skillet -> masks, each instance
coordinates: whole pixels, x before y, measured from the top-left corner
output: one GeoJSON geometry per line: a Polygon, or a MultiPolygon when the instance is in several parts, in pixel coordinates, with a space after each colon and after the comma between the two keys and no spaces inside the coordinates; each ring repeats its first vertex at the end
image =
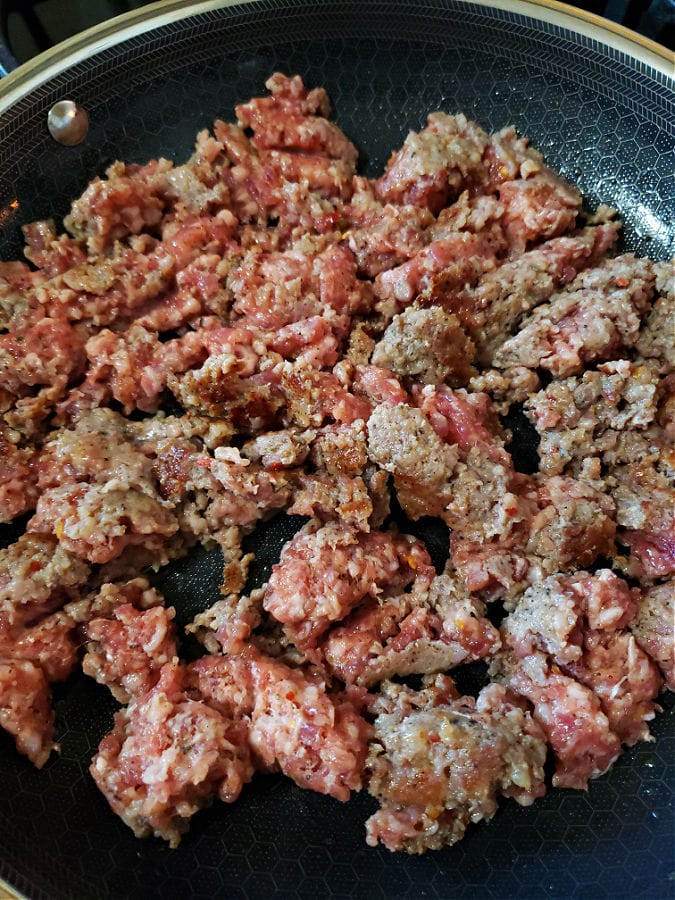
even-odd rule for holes
{"type": "MultiPolygon", "coordinates": [[[[21,250],[20,225],[39,218],[62,216],[89,180],[117,158],[138,163],[161,154],[180,162],[189,155],[196,132],[218,117],[231,118],[234,104],[262,92],[265,78],[277,68],[329,89],[335,119],[360,149],[363,173],[374,176],[411,128],[419,128],[430,110],[463,111],[489,131],[514,123],[592,203],[612,202],[626,222],[624,248],[663,259],[675,252],[674,106],[672,65],[665,51],[599,19],[553,2],[466,3],[461,0],[389,0],[382,2],[263,0],[232,6],[221,2],[188,3],[165,0],[66,42],[0,82],[0,259],[17,258],[21,250]],[[86,142],[74,148],[58,145],[47,135],[46,115],[53,102],[73,98],[87,110],[92,124],[86,142]]],[[[105,689],[78,675],[56,689],[57,736],[63,751],[39,772],[17,755],[9,738],[0,733],[0,877],[31,898],[230,898],[605,897],[672,897],[674,745],[672,697],[652,728],[657,740],[628,750],[609,774],[591,784],[588,792],[552,791],[528,810],[506,801],[492,823],[475,826],[456,847],[417,858],[365,847],[363,822],[375,807],[370,797],[357,796],[347,805],[299,789],[283,778],[257,776],[234,806],[217,805],[197,816],[178,850],[171,851],[158,841],[139,842],[110,811],[87,773],[90,757],[111,724],[116,705],[105,689]]],[[[160,576],[158,585],[177,608],[179,625],[218,598],[219,570],[215,555],[198,551],[160,576]]],[[[259,530],[250,545],[257,555],[251,579],[260,584],[300,520],[281,518],[259,530]]],[[[428,530],[423,533],[432,551],[441,551],[443,536],[428,530]]],[[[16,539],[22,523],[3,528],[3,544],[16,539]]],[[[525,432],[519,438],[524,460],[533,451],[525,432]]]]}

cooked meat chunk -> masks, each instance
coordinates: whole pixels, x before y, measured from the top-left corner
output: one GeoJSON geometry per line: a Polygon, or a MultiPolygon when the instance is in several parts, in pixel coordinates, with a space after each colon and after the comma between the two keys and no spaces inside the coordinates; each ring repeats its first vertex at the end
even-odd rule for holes
{"type": "Polygon", "coordinates": [[[282,148],[341,159],[353,165],[357,158],[357,151],[337,126],[325,119],[331,107],[324,88],[318,88],[308,91],[298,75],[291,78],[276,72],[266,83],[271,95],[263,98],[255,98],[236,107],[236,113],[239,123],[253,132],[252,142],[259,149],[282,148]]]}
{"type": "Polygon", "coordinates": [[[65,224],[72,235],[78,238],[86,238],[89,251],[95,254],[110,246],[114,241],[157,225],[162,218],[164,203],[158,195],[163,176],[171,164],[161,160],[144,167],[116,162],[106,172],[106,180],[94,179],[80,198],[73,203],[65,224]]]}
{"type": "Polygon", "coordinates": [[[458,445],[463,454],[469,454],[474,448],[478,448],[490,459],[508,467],[511,465],[510,456],[503,450],[504,436],[496,412],[487,394],[469,393],[462,389],[452,391],[443,385],[434,387],[428,386],[416,389],[413,393],[419,404],[428,416],[435,430],[447,442],[458,445]]]}
{"type": "Polygon", "coordinates": [[[654,699],[661,687],[661,678],[655,665],[637,645],[632,634],[624,629],[635,617],[639,593],[608,570],[601,570],[594,575],[582,572],[567,576],[554,576],[525,591],[513,611],[502,623],[501,632],[505,643],[526,668],[531,654],[545,653],[561,671],[592,690],[599,699],[612,731],[625,743],[630,744],[650,738],[646,722],[654,717],[656,709],[654,699]]]}
{"type": "Polygon", "coordinates": [[[188,631],[195,634],[210,653],[222,652],[230,654],[241,653],[255,628],[262,622],[262,600],[265,590],[257,589],[249,595],[229,594],[196,616],[188,627],[188,631]]]}
{"type": "Polygon", "coordinates": [[[328,695],[324,684],[307,679],[299,672],[265,657],[253,660],[251,669],[255,701],[251,716],[250,741],[257,759],[267,768],[278,767],[301,786],[345,800],[349,799],[350,791],[360,789],[369,727],[348,701],[328,695]]]}
{"type": "Polygon", "coordinates": [[[40,278],[30,277],[20,268],[9,277],[9,282],[24,290],[43,280],[65,272],[86,262],[86,255],[83,242],[74,239],[68,235],[58,235],[54,221],[51,219],[34,222],[21,227],[26,244],[24,255],[40,272],[40,278]]]}
{"type": "Polygon", "coordinates": [[[153,477],[151,461],[133,446],[124,420],[108,410],[96,410],[79,421],[73,430],[63,431],[52,441],[47,443],[40,458],[38,485],[43,489],[34,514],[28,525],[28,530],[40,534],[55,534],[63,546],[80,557],[94,563],[103,563],[115,558],[128,546],[138,545],[156,549],[179,528],[170,504],[160,497],[153,477]]]}
{"type": "Polygon", "coordinates": [[[427,125],[420,133],[410,132],[400,150],[393,154],[389,160],[384,174],[376,184],[377,195],[383,200],[396,203],[408,203],[438,212],[451,199],[457,196],[467,180],[482,173],[482,157],[487,144],[487,135],[462,115],[452,116],[437,111],[429,116],[427,125]]]}
{"type": "Polygon", "coordinates": [[[435,220],[429,211],[411,204],[397,205],[390,203],[383,204],[376,198],[373,183],[364,178],[356,177],[354,181],[354,192],[349,205],[342,211],[350,226],[344,236],[357,261],[357,267],[360,274],[372,277],[407,260],[421,249],[426,241],[426,229],[435,220]]]}
{"type": "Polygon", "coordinates": [[[10,522],[16,517],[34,508],[39,493],[36,484],[37,478],[36,453],[33,448],[20,446],[8,437],[7,432],[0,425],[0,523],[10,522]]]}
{"type": "Polygon", "coordinates": [[[75,630],[75,622],[66,612],[60,611],[42,619],[37,623],[29,627],[17,628],[0,627],[0,656],[5,659],[20,660],[28,660],[40,666],[48,682],[62,681],[70,675],[77,665],[79,644],[75,630]]]}
{"type": "Polygon", "coordinates": [[[518,136],[514,127],[508,126],[490,136],[483,157],[484,164],[483,179],[479,186],[482,193],[488,193],[499,188],[504,182],[515,179],[524,179],[542,172],[553,177],[553,172],[544,165],[543,156],[538,150],[529,145],[529,138],[522,136],[518,136]]]}
{"type": "Polygon", "coordinates": [[[153,413],[157,408],[169,376],[179,374],[202,363],[206,353],[201,336],[195,332],[188,332],[185,336],[161,343],[156,334],[139,325],[132,325],[127,331],[120,334],[104,329],[86,343],[86,351],[89,363],[86,379],[80,390],[95,392],[99,385],[124,407],[125,414],[137,409],[153,413]]]}
{"type": "Polygon", "coordinates": [[[629,746],[650,737],[648,722],[654,718],[658,707],[654,700],[662,688],[663,681],[657,666],[637,644],[634,636],[629,632],[587,632],[584,636],[583,652],[580,658],[565,664],[562,669],[581,683],[591,688],[600,701],[611,728],[621,741],[629,746]]]}
{"type": "Polygon", "coordinates": [[[641,647],[659,666],[669,688],[675,691],[675,643],[674,638],[675,604],[675,586],[671,580],[661,584],[657,584],[643,590],[636,617],[630,624],[630,629],[641,647]]]}
{"type": "Polygon", "coordinates": [[[300,474],[295,480],[295,491],[292,504],[288,509],[288,513],[319,518],[324,521],[334,519],[364,531],[370,531],[370,523],[374,510],[374,505],[367,484],[360,476],[352,477],[345,475],[331,475],[326,473],[300,474]]]}
{"type": "Polygon", "coordinates": [[[154,471],[163,500],[175,508],[183,529],[200,536],[213,535],[224,528],[232,526],[249,526],[273,510],[286,506],[290,496],[289,480],[283,471],[268,470],[246,458],[235,447],[217,447],[211,455],[195,440],[169,438],[158,443],[154,471]]]}
{"type": "Polygon", "coordinates": [[[64,390],[70,379],[81,374],[85,360],[84,349],[86,338],[86,332],[59,318],[44,317],[9,333],[0,335],[0,388],[19,397],[23,396],[36,386],[45,385],[55,385],[64,390]]]}
{"type": "Polygon", "coordinates": [[[316,253],[309,253],[303,248],[262,255],[258,250],[250,250],[228,277],[228,286],[234,296],[234,310],[254,326],[275,330],[308,317],[333,313],[349,315],[365,310],[370,296],[367,285],[356,278],[356,260],[350,249],[344,244],[330,245],[316,253]]]}
{"type": "Polygon", "coordinates": [[[241,126],[217,121],[214,123],[215,149],[217,155],[225,155],[228,164],[222,170],[222,178],[229,191],[229,203],[240,222],[255,224],[277,219],[279,236],[289,238],[295,230],[325,233],[334,225],[338,210],[351,194],[354,165],[348,161],[321,155],[274,148],[257,150],[241,126]]]}
{"type": "Polygon", "coordinates": [[[466,284],[474,284],[485,273],[495,268],[497,255],[504,245],[500,234],[459,232],[438,239],[425,246],[407,261],[376,276],[373,288],[383,310],[391,309],[395,312],[411,303],[417,296],[427,292],[435,293],[441,284],[445,292],[462,287],[466,284]]]}
{"type": "Polygon", "coordinates": [[[82,483],[49,489],[40,497],[35,514],[29,522],[29,529],[36,534],[56,534],[63,546],[92,563],[105,563],[119,555],[125,547],[137,544],[155,550],[159,549],[166,538],[174,534],[179,529],[175,518],[158,497],[140,490],[134,485],[120,480],[120,488],[112,489],[104,485],[82,483]]]}
{"type": "Polygon", "coordinates": [[[372,405],[367,399],[356,396],[335,372],[319,372],[307,366],[284,364],[281,376],[281,389],[287,407],[285,415],[288,424],[294,424],[302,428],[317,427],[334,422],[339,424],[350,425],[362,420],[366,422],[372,411],[372,405]]]}
{"type": "Polygon", "coordinates": [[[509,339],[525,316],[535,307],[570,282],[581,269],[598,262],[617,238],[618,224],[608,223],[584,229],[575,235],[555,238],[515,258],[504,262],[495,269],[484,273],[473,288],[462,286],[457,290],[448,292],[443,284],[439,293],[432,294],[432,299],[442,304],[448,311],[457,315],[476,346],[478,361],[483,365],[490,365],[498,348],[509,339]]]}
{"type": "Polygon", "coordinates": [[[577,190],[549,170],[545,169],[529,177],[503,182],[498,188],[499,199],[504,208],[503,225],[512,255],[522,253],[529,245],[542,239],[553,238],[573,229],[581,206],[581,196],[577,190]]]}
{"type": "Polygon", "coordinates": [[[302,431],[296,428],[289,428],[276,431],[264,432],[246,442],[242,448],[242,455],[252,461],[261,463],[264,468],[272,470],[293,467],[302,464],[310,451],[310,446],[317,433],[312,430],[302,431]]]}
{"type": "Polygon", "coordinates": [[[581,480],[556,476],[545,480],[540,476],[535,476],[537,512],[528,524],[525,552],[550,561],[558,569],[564,569],[574,565],[589,566],[600,556],[611,556],[616,531],[615,506],[612,500],[594,486],[581,480]]]}
{"type": "MultiPolygon", "coordinates": [[[[452,534],[451,553],[453,563],[471,591],[489,600],[500,598],[509,603],[529,586],[558,571],[572,569],[579,565],[590,566],[600,555],[610,555],[614,550],[615,521],[613,503],[606,495],[591,485],[569,478],[556,477],[544,482],[535,478],[523,482],[518,506],[504,506],[506,528],[502,534],[490,540],[480,540],[480,530],[472,538],[468,532],[452,534]],[[509,519],[509,509],[516,513],[509,519]],[[523,509],[527,514],[519,519],[523,509]]],[[[479,517],[477,527],[482,524],[479,517]]]]}
{"type": "Polygon", "coordinates": [[[421,309],[410,307],[400,315],[396,316],[385,332],[382,339],[375,347],[371,360],[374,365],[389,369],[398,375],[413,377],[426,384],[446,383],[451,385],[460,386],[465,384],[474,371],[471,365],[474,353],[473,344],[465,333],[456,317],[443,311],[440,307],[421,309]]]}
{"type": "Polygon", "coordinates": [[[675,371],[675,341],[673,337],[675,330],[675,297],[674,278],[675,260],[654,265],[656,280],[656,286],[659,296],[655,301],[647,317],[636,345],[637,350],[643,357],[656,360],[662,372],[666,373],[675,371]]]}
{"type": "Polygon", "coordinates": [[[78,665],[124,704],[92,762],[91,773],[112,808],[138,836],[156,835],[176,847],[193,814],[217,797],[231,803],[256,771],[285,774],[299,786],[344,801],[365,786],[381,804],[367,824],[367,842],[417,854],[459,841],[469,823],[493,817],[500,795],[528,805],[543,794],[546,749],[555,754],[555,786],[582,788],[612,765],[624,745],[647,739],[663,680],[675,689],[672,574],[675,570],[675,395],[672,262],[612,255],[621,226],[612,207],[583,210],[581,197],[512,126],[489,135],[462,114],[432,113],[390,158],[379,178],[357,175],[358,149],[330,118],[327,91],[275,72],[265,94],[236,106],[236,121],[201,130],[186,162],[114,163],[76,199],[62,224],[49,220],[23,225],[26,262],[0,262],[0,520],[9,546],[0,545],[0,725],[39,768],[57,746],[49,684],[69,678],[78,665]],[[468,663],[491,679],[476,697],[460,697],[449,674],[468,663]],[[285,544],[276,565],[261,523],[287,515],[285,544]],[[202,553],[223,572],[218,584],[203,578],[202,553]],[[180,642],[176,621],[204,646],[207,656],[180,642]],[[167,567],[195,550],[186,572],[167,567]]]}
{"type": "Polygon", "coordinates": [[[85,583],[89,575],[89,566],[60,544],[53,537],[24,534],[13,544],[0,551],[0,620],[10,625],[28,625],[37,621],[45,615],[63,605],[78,588],[85,583]]]}
{"type": "Polygon", "coordinates": [[[581,376],[554,381],[524,404],[528,416],[541,436],[539,452],[541,462],[540,469],[547,474],[560,474],[570,463],[577,463],[605,446],[614,444],[611,432],[642,429],[649,425],[656,416],[656,397],[658,376],[653,366],[624,360],[603,363],[595,370],[588,370],[581,376]]]}
{"type": "Polygon", "coordinates": [[[126,581],[116,582],[103,582],[96,591],[81,599],[69,603],[65,608],[66,612],[80,625],[86,625],[95,618],[111,618],[118,607],[126,605],[140,611],[163,605],[164,599],[158,591],[151,587],[147,579],[142,577],[137,577],[126,581]]]}
{"type": "Polygon", "coordinates": [[[415,519],[425,515],[439,515],[450,500],[451,492],[449,482],[457,461],[457,450],[443,443],[422,411],[406,405],[382,404],[375,409],[368,422],[368,454],[371,460],[394,475],[394,481],[399,502],[409,517],[415,519]]]}
{"type": "Polygon", "coordinates": [[[541,386],[541,381],[536,372],[521,366],[517,366],[502,371],[490,369],[472,377],[468,383],[468,388],[473,392],[486,393],[491,399],[496,410],[501,414],[507,414],[513,404],[520,404],[530,398],[541,386]]]}
{"type": "Polygon", "coordinates": [[[409,395],[402,385],[398,377],[390,370],[381,366],[360,364],[356,366],[352,379],[352,389],[354,393],[374,406],[384,403],[401,404],[409,402],[409,395]]]}
{"type": "Polygon", "coordinates": [[[635,616],[639,591],[631,588],[607,568],[594,574],[579,572],[569,575],[550,576],[541,583],[528,588],[519,599],[514,609],[502,623],[501,630],[507,644],[521,660],[537,650],[547,653],[560,665],[582,658],[584,633],[590,628],[597,633],[610,633],[625,627],[635,616]]]}
{"type": "Polygon", "coordinates": [[[368,463],[367,446],[367,433],[365,423],[358,420],[349,424],[338,424],[334,426],[327,426],[318,433],[312,444],[311,455],[311,460],[317,468],[324,469],[331,475],[359,475],[363,473],[368,463]]]}
{"type": "Polygon", "coordinates": [[[226,715],[247,717],[249,723],[247,738],[256,766],[265,770],[279,769],[303,787],[347,801],[351,790],[358,790],[361,786],[369,727],[348,700],[328,693],[322,680],[280,663],[248,647],[240,657],[205,657],[190,666],[200,693],[209,704],[226,715]]]}
{"type": "MultiPolygon", "coordinates": [[[[186,668],[186,688],[192,695],[196,692],[203,701],[226,717],[236,720],[242,720],[246,717],[250,717],[255,702],[251,666],[253,655],[250,645],[246,645],[246,652],[239,655],[226,656],[220,655],[206,655],[188,664],[186,668]]],[[[248,725],[244,722],[246,736],[248,733],[248,725]]]]}
{"type": "Polygon", "coordinates": [[[176,611],[158,605],[146,610],[137,610],[130,604],[117,605],[109,618],[93,618],[86,626],[86,652],[82,662],[83,671],[101,683],[108,685],[115,698],[124,703],[128,703],[132,697],[138,697],[146,693],[156,684],[162,667],[178,657],[172,620],[176,611]]]}
{"type": "Polygon", "coordinates": [[[611,495],[616,505],[619,542],[628,545],[630,549],[630,569],[635,576],[648,581],[667,576],[675,572],[675,491],[672,474],[663,472],[655,466],[636,461],[613,469],[608,480],[611,495]]]}
{"type": "Polygon", "coordinates": [[[495,684],[484,688],[476,699],[429,688],[416,693],[403,686],[389,684],[384,686],[367,763],[368,791],[379,800],[382,808],[367,821],[367,841],[372,847],[381,841],[388,849],[418,853],[452,844],[461,839],[469,823],[491,818],[496,813],[498,796],[514,797],[521,805],[529,805],[545,792],[543,766],[546,754],[544,735],[539,727],[507,691],[495,684]]]}
{"type": "Polygon", "coordinates": [[[549,302],[539,307],[523,324],[518,334],[504,343],[494,355],[493,363],[498,368],[522,365],[531,368],[543,368],[559,378],[581,372],[585,364],[608,359],[635,345],[639,335],[641,315],[646,311],[654,286],[654,276],[650,262],[627,255],[610,260],[601,267],[583,272],[562,292],[554,295],[549,302]]]}

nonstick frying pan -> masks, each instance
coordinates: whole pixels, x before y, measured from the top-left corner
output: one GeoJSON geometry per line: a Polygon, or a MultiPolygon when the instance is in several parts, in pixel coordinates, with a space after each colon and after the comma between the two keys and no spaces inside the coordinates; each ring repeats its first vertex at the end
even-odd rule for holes
{"type": "MultiPolygon", "coordinates": [[[[231,118],[234,104],[261,93],[266,77],[277,68],[328,89],[338,123],[360,148],[363,173],[376,174],[410,128],[418,128],[431,110],[463,111],[490,131],[513,123],[595,204],[605,201],[617,206],[626,224],[625,248],[664,259],[675,250],[674,107],[672,64],[665,51],[601,20],[552,2],[465,3],[460,0],[388,0],[384,2],[261,1],[232,6],[221,2],[191,3],[166,1],[106,24],[53,49],[0,83],[0,259],[16,258],[21,250],[20,225],[38,218],[62,216],[89,180],[116,158],[139,162],[161,155],[180,161],[189,155],[196,132],[218,117],[231,118]],[[66,97],[85,107],[92,123],[86,142],[73,148],[54,143],[46,129],[47,110],[66,97]]],[[[8,737],[0,733],[0,877],[32,898],[283,898],[626,897],[672,897],[673,843],[672,787],[675,766],[672,701],[653,726],[656,741],[629,749],[609,774],[591,784],[588,792],[552,791],[528,810],[506,801],[492,822],[474,827],[456,847],[417,858],[365,847],[363,822],[375,806],[365,794],[345,805],[299,789],[283,778],[257,776],[235,805],[218,804],[197,816],[178,850],[171,851],[158,841],[139,842],[110,811],[87,773],[90,757],[112,721],[115,704],[105,689],[79,675],[56,689],[57,737],[63,750],[39,772],[17,755],[8,737]]],[[[183,624],[218,597],[218,558],[198,551],[157,579],[183,624]]],[[[259,531],[250,543],[257,555],[252,577],[260,584],[300,520],[281,517],[259,531]]],[[[433,552],[442,553],[443,535],[421,528],[433,552]]],[[[526,432],[518,433],[525,465],[532,450],[526,432]]],[[[19,534],[13,525],[2,533],[5,544],[19,534]]]]}

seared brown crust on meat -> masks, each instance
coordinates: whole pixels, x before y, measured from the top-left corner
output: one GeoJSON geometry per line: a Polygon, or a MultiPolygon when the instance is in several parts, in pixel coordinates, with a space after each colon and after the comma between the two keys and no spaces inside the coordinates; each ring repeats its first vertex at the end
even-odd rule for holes
{"type": "Polygon", "coordinates": [[[44,615],[61,606],[69,599],[70,591],[84,584],[89,576],[89,566],[64,547],[54,537],[24,534],[13,544],[0,551],[0,620],[12,626],[16,624],[32,624],[44,615]]]}
{"type": "Polygon", "coordinates": [[[645,589],[642,593],[636,618],[630,623],[630,629],[640,646],[659,666],[669,688],[675,691],[675,642],[673,638],[675,615],[675,584],[671,580],[645,589]]]}
{"type": "Polygon", "coordinates": [[[394,476],[394,483],[399,501],[409,518],[416,519],[423,515],[439,515],[450,500],[449,481],[457,461],[457,454],[454,448],[445,445],[421,411],[406,405],[382,404],[375,409],[368,422],[368,453],[371,460],[394,476]]]}
{"type": "Polygon", "coordinates": [[[550,475],[562,473],[567,466],[577,464],[595,451],[599,455],[604,447],[613,448],[615,441],[614,432],[645,429],[656,417],[656,400],[658,373],[655,366],[642,362],[633,363],[629,360],[616,360],[599,365],[596,370],[588,370],[581,376],[554,381],[526,402],[525,406],[528,416],[541,436],[539,450],[541,471],[550,475]]]}
{"type": "Polygon", "coordinates": [[[494,355],[493,362],[498,369],[522,364],[530,368],[542,367],[559,378],[580,372],[585,364],[608,359],[635,345],[639,337],[640,317],[647,309],[654,287],[654,276],[650,262],[627,255],[610,260],[599,267],[582,272],[563,292],[554,295],[549,302],[539,307],[523,324],[518,334],[504,343],[494,355]]]}
{"type": "Polygon", "coordinates": [[[471,340],[467,337],[456,316],[447,313],[438,306],[427,309],[411,307],[395,317],[374,349],[371,359],[373,364],[391,370],[397,375],[411,377],[426,384],[446,383],[452,386],[464,386],[475,371],[471,365],[475,351],[471,340]]]}
{"type": "Polygon", "coordinates": [[[496,811],[498,796],[510,796],[527,806],[544,793],[543,768],[546,752],[542,730],[504,689],[495,684],[484,688],[478,698],[447,696],[448,688],[442,684],[439,692],[431,686],[417,693],[403,686],[391,684],[383,685],[382,698],[378,703],[374,737],[366,765],[369,777],[368,791],[381,802],[381,809],[367,821],[367,842],[372,845],[382,842],[388,849],[419,853],[454,843],[462,837],[468,823],[491,818],[496,811]]]}

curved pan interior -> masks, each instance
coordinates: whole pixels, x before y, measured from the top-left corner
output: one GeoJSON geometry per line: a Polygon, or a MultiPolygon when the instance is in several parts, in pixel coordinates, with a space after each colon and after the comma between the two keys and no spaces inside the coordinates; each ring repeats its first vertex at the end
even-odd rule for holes
{"type": "MultiPolygon", "coordinates": [[[[625,248],[661,259],[675,250],[673,152],[673,82],[648,54],[643,61],[596,39],[599,29],[550,5],[544,9],[551,22],[539,21],[536,3],[503,3],[504,9],[452,0],[323,3],[266,0],[239,5],[158,3],[157,21],[137,14],[135,33],[80,54],[76,64],[56,60],[46,81],[31,73],[34,85],[4,109],[0,129],[0,259],[16,258],[21,249],[20,224],[41,218],[62,216],[89,180],[118,158],[138,163],[162,155],[180,162],[190,154],[196,133],[217,118],[233,118],[233,105],[259,94],[272,71],[301,74],[308,85],[327,87],[336,121],[360,149],[363,174],[375,175],[411,128],[419,128],[430,110],[462,111],[491,131],[512,123],[544,152],[550,164],[579,186],[591,204],[606,202],[616,206],[625,222],[625,248]],[[87,109],[92,124],[85,144],[70,148],[53,143],[46,130],[46,110],[67,96],[87,109]]],[[[491,824],[476,826],[456,847],[417,858],[365,847],[363,822],[375,805],[363,795],[345,805],[300,789],[282,778],[258,776],[233,806],[219,804],[197,816],[178,850],[170,851],[157,841],[139,842],[110,811],[87,773],[90,757],[112,721],[115,705],[104,688],[77,676],[56,690],[57,736],[63,751],[38,772],[16,754],[8,738],[0,733],[0,876],[33,898],[343,897],[665,897],[672,844],[671,786],[675,775],[671,703],[652,728],[657,742],[633,747],[587,793],[554,791],[526,810],[506,801],[491,824]]],[[[198,552],[158,579],[183,624],[218,597],[218,559],[198,552]]],[[[253,576],[262,581],[298,522],[280,518],[259,531],[251,544],[258,554],[253,576]]],[[[23,76],[19,72],[0,88],[0,106],[23,76]]],[[[4,541],[14,540],[17,530],[5,527],[4,541]]]]}

